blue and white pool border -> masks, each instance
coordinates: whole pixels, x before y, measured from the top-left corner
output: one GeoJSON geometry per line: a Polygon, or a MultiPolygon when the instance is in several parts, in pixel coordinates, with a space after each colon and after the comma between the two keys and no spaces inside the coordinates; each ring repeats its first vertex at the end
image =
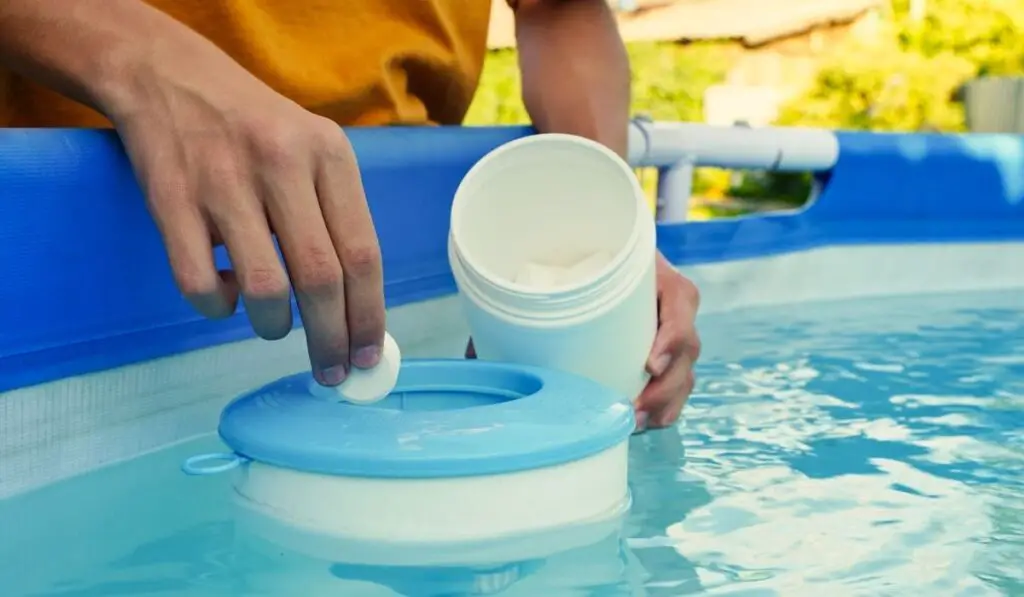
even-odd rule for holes
{"type": "MultiPolygon", "coordinates": [[[[142,207],[127,204],[138,194],[118,145],[105,133],[86,131],[16,132],[0,132],[0,199],[6,222],[43,222],[29,233],[5,228],[0,236],[27,250],[0,257],[0,279],[19,286],[19,293],[1,291],[0,380],[0,499],[213,432],[222,406],[241,392],[308,367],[301,327],[276,343],[251,338],[243,313],[225,322],[201,322],[173,290],[158,238],[142,207]],[[120,269],[137,275],[116,280],[102,290],[106,301],[80,300],[57,312],[46,304],[26,305],[24,296],[60,296],[82,291],[82,272],[109,272],[111,258],[120,269]],[[93,204],[88,212],[71,205],[70,189],[86,190],[93,204]],[[64,246],[96,246],[97,250],[68,253],[64,246]],[[66,275],[52,266],[62,262],[66,275]]],[[[659,226],[659,242],[664,253],[702,290],[702,316],[764,306],[902,295],[1024,289],[1024,138],[1011,136],[959,136],[839,134],[837,163],[819,176],[823,191],[811,207],[791,214],[659,226]]],[[[523,129],[427,130],[352,130],[385,255],[390,330],[408,356],[458,357],[468,338],[444,258],[447,207],[461,174],[491,147],[530,132],[523,129]]]]}

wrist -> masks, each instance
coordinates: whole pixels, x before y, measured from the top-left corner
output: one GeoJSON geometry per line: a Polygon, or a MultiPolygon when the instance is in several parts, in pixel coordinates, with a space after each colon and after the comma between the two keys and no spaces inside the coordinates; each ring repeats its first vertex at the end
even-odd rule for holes
{"type": "Polygon", "coordinates": [[[185,85],[190,77],[210,77],[205,74],[211,69],[223,74],[216,66],[221,63],[233,64],[230,58],[205,38],[163,14],[152,10],[137,28],[108,41],[95,55],[88,89],[97,109],[104,113],[116,126],[157,103],[167,100],[168,85],[185,85]]]}
{"type": "Polygon", "coordinates": [[[0,65],[75,100],[86,104],[110,117],[132,107],[142,79],[153,74],[162,61],[172,58],[180,62],[189,58],[174,55],[204,39],[169,16],[139,0],[77,0],[70,2],[51,0],[7,0],[0,11],[0,65]]]}
{"type": "Polygon", "coordinates": [[[194,45],[179,39],[182,35],[176,31],[162,31],[146,40],[129,40],[124,43],[112,44],[96,60],[92,86],[90,90],[99,109],[116,125],[147,109],[152,102],[163,93],[167,82],[180,79],[185,64],[203,64],[202,68],[209,68],[210,61],[195,57],[194,45]]]}
{"type": "Polygon", "coordinates": [[[115,123],[134,110],[139,101],[140,89],[147,86],[146,81],[153,76],[150,56],[154,51],[144,44],[114,44],[97,54],[93,64],[86,90],[96,108],[115,123]]]}

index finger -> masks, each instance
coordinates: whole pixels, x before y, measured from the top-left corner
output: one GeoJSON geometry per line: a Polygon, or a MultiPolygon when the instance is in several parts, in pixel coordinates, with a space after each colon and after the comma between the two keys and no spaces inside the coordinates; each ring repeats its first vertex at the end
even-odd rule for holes
{"type": "Polygon", "coordinates": [[[367,368],[375,366],[379,360],[385,332],[385,308],[383,282],[382,260],[376,232],[367,203],[354,153],[340,128],[335,127],[337,137],[330,142],[318,165],[316,181],[318,198],[327,228],[341,262],[344,284],[351,364],[356,367],[367,368]]]}
{"type": "Polygon", "coordinates": [[[348,334],[345,315],[345,299],[340,262],[323,220],[323,215],[316,199],[311,173],[296,170],[290,174],[271,176],[265,181],[266,207],[284,257],[302,319],[313,373],[319,384],[331,386],[340,384],[348,374],[350,360],[348,334]]]}

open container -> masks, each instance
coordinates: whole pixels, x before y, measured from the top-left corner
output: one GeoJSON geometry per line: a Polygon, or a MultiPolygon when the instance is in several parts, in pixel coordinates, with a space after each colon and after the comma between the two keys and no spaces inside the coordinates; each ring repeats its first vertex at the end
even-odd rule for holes
{"type": "Polygon", "coordinates": [[[478,358],[542,366],[579,374],[608,386],[634,399],[649,381],[645,366],[657,329],[655,223],[637,178],[627,163],[603,145],[575,135],[542,134],[518,139],[494,149],[475,164],[460,183],[452,205],[448,255],[478,358]]]}
{"type": "Polygon", "coordinates": [[[197,475],[231,472],[238,501],[243,510],[289,529],[360,541],[421,545],[478,541],[586,523],[618,516],[628,505],[627,469],[628,441],[635,424],[630,400],[616,391],[576,375],[527,366],[459,360],[410,360],[403,364],[395,390],[385,399],[371,405],[357,405],[324,398],[310,391],[310,374],[291,375],[240,397],[224,408],[217,431],[231,452],[192,457],[181,466],[186,474],[197,475]]]}

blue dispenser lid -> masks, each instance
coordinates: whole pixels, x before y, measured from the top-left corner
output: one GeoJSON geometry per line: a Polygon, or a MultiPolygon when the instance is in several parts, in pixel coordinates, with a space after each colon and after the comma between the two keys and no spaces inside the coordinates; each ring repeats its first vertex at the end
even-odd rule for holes
{"type": "Polygon", "coordinates": [[[386,478],[434,478],[506,473],[566,463],[598,453],[628,439],[635,425],[631,400],[604,386],[576,375],[533,367],[471,360],[411,360],[403,361],[397,384],[391,395],[372,405],[359,405],[316,397],[309,390],[312,378],[309,373],[288,376],[236,399],[223,410],[219,427],[220,438],[240,457],[281,467],[322,474],[386,478]]]}

